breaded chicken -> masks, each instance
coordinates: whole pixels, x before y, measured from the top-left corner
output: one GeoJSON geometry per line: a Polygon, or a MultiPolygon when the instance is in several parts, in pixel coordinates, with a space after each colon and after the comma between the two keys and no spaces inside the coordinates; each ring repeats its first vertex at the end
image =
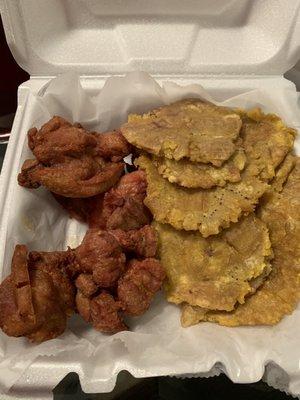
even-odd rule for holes
{"type": "Polygon", "coordinates": [[[28,133],[28,144],[37,160],[26,160],[18,177],[19,184],[28,188],[36,188],[42,185],[46,187],[51,191],[57,194],[67,197],[90,197],[96,195],[105,191],[115,184],[123,172],[124,164],[107,161],[98,154],[99,150],[99,146],[94,134],[87,132],[80,126],[76,125],[72,125],[61,117],[54,117],[39,130],[32,128],[28,133]]]}

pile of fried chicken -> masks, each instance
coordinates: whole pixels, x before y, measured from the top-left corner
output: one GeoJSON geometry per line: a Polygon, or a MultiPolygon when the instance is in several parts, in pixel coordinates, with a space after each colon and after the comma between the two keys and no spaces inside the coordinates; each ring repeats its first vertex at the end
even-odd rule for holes
{"type": "Polygon", "coordinates": [[[119,131],[103,133],[89,132],[79,124],[72,124],[60,117],[54,117],[39,129],[33,128],[28,132],[28,144],[35,158],[25,161],[18,177],[19,184],[27,188],[34,189],[42,185],[49,190],[70,216],[88,224],[88,230],[82,242],[77,248],[64,251],[44,252],[29,251],[25,245],[17,245],[13,254],[11,273],[0,285],[0,327],[9,336],[24,336],[33,342],[40,342],[54,338],[64,332],[68,317],[77,312],[98,331],[112,333],[128,329],[124,321],[124,316],[139,316],[147,310],[156,292],[161,289],[165,274],[160,262],[155,258],[157,250],[157,233],[150,225],[152,215],[143,203],[146,193],[146,174],[142,171],[135,171],[125,174],[123,158],[131,153],[132,148],[119,131]]]}

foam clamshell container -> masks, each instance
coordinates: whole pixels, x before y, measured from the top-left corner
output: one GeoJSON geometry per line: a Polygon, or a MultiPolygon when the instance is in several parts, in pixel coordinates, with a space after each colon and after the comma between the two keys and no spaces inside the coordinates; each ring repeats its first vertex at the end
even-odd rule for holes
{"type": "MultiPolygon", "coordinates": [[[[79,242],[86,228],[64,216],[44,190],[31,191],[18,187],[16,177],[23,160],[30,154],[25,140],[28,128],[41,125],[55,113],[100,131],[113,128],[125,120],[129,111],[145,111],[155,106],[190,95],[200,96],[222,104],[239,106],[260,105],[267,111],[278,113],[290,126],[300,127],[299,97],[295,85],[282,76],[300,60],[300,0],[126,0],[0,0],[0,9],[8,44],[16,60],[30,75],[30,79],[19,87],[17,110],[1,176],[0,215],[0,279],[10,273],[10,263],[14,245],[21,240],[31,249],[55,250],[79,242]]],[[[137,322],[132,322],[133,331],[109,336],[96,332],[83,333],[86,328],[76,318],[62,337],[37,346],[30,345],[23,339],[8,338],[0,333],[0,391],[7,397],[48,399],[54,386],[69,372],[77,372],[84,392],[108,392],[113,390],[118,373],[126,369],[135,377],[174,375],[182,377],[211,376],[224,372],[235,382],[248,383],[264,379],[271,385],[296,396],[300,396],[300,308],[275,327],[227,328],[205,323],[189,328],[181,328],[178,308],[164,301],[163,296],[159,295],[148,313],[137,322]]]]}

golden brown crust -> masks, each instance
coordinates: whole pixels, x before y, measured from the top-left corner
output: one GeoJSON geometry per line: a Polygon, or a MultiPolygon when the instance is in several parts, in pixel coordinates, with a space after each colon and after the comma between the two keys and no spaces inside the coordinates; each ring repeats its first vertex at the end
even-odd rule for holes
{"type": "Polygon", "coordinates": [[[165,157],[170,159],[179,160],[185,157],[195,162],[210,163],[216,166],[220,166],[233,154],[236,149],[235,141],[238,137],[241,126],[241,119],[234,111],[228,108],[215,106],[214,104],[204,102],[198,99],[193,99],[189,100],[183,100],[154,110],[147,114],[141,115],[130,115],[127,123],[121,127],[121,132],[130,143],[139,148],[152,154],[165,157]]]}
{"type": "Polygon", "coordinates": [[[259,109],[254,109],[247,112],[241,112],[243,123],[241,131],[241,137],[243,142],[243,146],[247,157],[247,161],[245,171],[248,176],[256,176],[267,183],[274,178],[276,169],[281,163],[289,152],[292,150],[296,133],[294,129],[287,127],[280,118],[273,114],[265,114],[259,109]]]}
{"type": "Polygon", "coordinates": [[[186,305],[183,310],[182,323],[186,326],[194,324],[200,321],[208,321],[217,322],[222,325],[230,326],[249,325],[273,325],[277,323],[286,315],[291,313],[295,308],[300,298],[300,202],[300,160],[297,156],[296,165],[283,188],[281,194],[275,191],[271,193],[267,200],[261,207],[259,211],[260,218],[267,224],[274,253],[274,258],[272,262],[272,271],[261,288],[243,304],[238,306],[235,310],[229,313],[223,312],[214,312],[196,308],[186,305]]]}
{"type": "Polygon", "coordinates": [[[228,184],[223,188],[215,188],[206,190],[185,188],[172,184],[162,177],[158,173],[150,158],[144,155],[137,160],[139,166],[146,171],[148,184],[147,191],[147,196],[144,202],[153,214],[155,220],[162,223],[170,223],[175,229],[194,230],[199,230],[201,234],[205,237],[219,233],[223,228],[227,228],[231,222],[237,222],[242,215],[252,212],[258,200],[269,186],[255,177],[248,177],[235,184],[228,184]]]}
{"type": "Polygon", "coordinates": [[[217,186],[225,186],[227,182],[239,182],[241,179],[241,172],[245,166],[246,158],[243,149],[239,148],[229,160],[225,161],[223,165],[218,168],[208,164],[200,163],[194,163],[186,159],[184,159],[177,161],[161,157],[154,157],[154,162],[160,175],[167,179],[172,183],[176,183],[183,187],[192,188],[199,188],[208,189],[217,186]]]}
{"type": "Polygon", "coordinates": [[[243,303],[245,296],[251,293],[253,288],[251,281],[259,276],[269,267],[269,263],[272,253],[268,232],[264,223],[251,214],[219,235],[204,239],[199,233],[179,231],[167,225],[155,223],[159,238],[159,255],[166,272],[168,279],[165,286],[167,300],[178,304],[184,302],[210,309],[232,310],[237,302],[243,303]]]}

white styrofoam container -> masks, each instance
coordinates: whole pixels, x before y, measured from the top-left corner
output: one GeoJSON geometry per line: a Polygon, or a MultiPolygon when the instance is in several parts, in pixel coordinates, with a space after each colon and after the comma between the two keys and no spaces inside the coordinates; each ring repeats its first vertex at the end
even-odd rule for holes
{"type": "MultiPolygon", "coordinates": [[[[300,1],[274,0],[125,0],[0,0],[0,10],[8,43],[16,60],[31,76],[30,80],[20,86],[18,94],[18,107],[1,177],[0,218],[0,238],[6,238],[5,212],[8,206],[6,200],[11,179],[15,179],[21,150],[18,144],[29,110],[29,94],[39,92],[51,77],[70,70],[79,72],[83,87],[88,91],[94,93],[103,87],[106,77],[113,75],[121,75],[129,71],[142,70],[149,72],[160,82],[167,79],[181,84],[201,83],[218,101],[257,88],[293,88],[293,84],[282,77],[300,58],[300,1]]],[[[52,388],[70,371],[78,372],[85,388],[90,391],[97,391],[97,376],[94,382],[85,382],[80,363],[62,356],[54,357],[39,357],[26,371],[15,384],[12,391],[17,396],[32,398],[33,391],[39,398],[47,397],[52,388]]],[[[157,373],[150,370],[136,375],[150,376],[157,373]]]]}

